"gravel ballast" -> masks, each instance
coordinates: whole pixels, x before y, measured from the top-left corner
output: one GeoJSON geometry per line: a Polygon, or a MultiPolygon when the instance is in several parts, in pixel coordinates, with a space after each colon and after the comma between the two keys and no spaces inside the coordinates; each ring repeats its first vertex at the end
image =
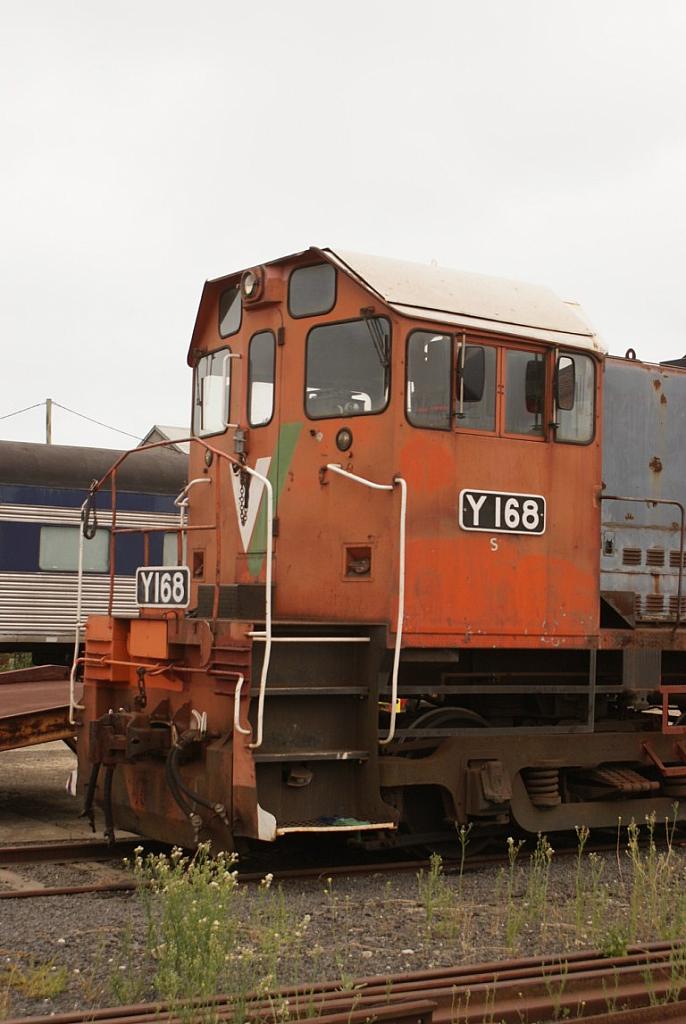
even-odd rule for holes
{"type": "MultiPolygon", "coordinates": [[[[341,978],[348,985],[354,978],[536,954],[559,956],[573,949],[598,947],[615,956],[633,939],[683,938],[686,930],[686,851],[674,846],[666,868],[658,850],[651,865],[642,853],[638,870],[627,854],[625,832],[615,852],[586,855],[580,868],[576,856],[545,853],[532,864],[533,839],[520,852],[511,871],[507,862],[470,871],[461,876],[399,871],[275,881],[270,888],[241,881],[230,903],[231,919],[238,924],[227,958],[248,961],[254,958],[256,922],[268,921],[271,929],[267,985],[341,978]]],[[[158,962],[150,953],[145,902],[139,893],[104,893],[0,900],[0,1017],[33,1015],[112,1005],[123,991],[138,998],[154,998],[151,980],[158,962]]],[[[34,841],[81,836],[76,805],[65,800],[62,779],[73,755],[51,744],[46,749],[0,756],[0,842],[20,843],[26,831],[34,841]]],[[[0,889],[90,884],[132,877],[119,861],[63,865],[27,864],[0,870],[0,889]]],[[[216,928],[229,927],[218,910],[216,928]]]]}
{"type": "MultiPolygon", "coordinates": [[[[306,937],[288,937],[281,959],[297,954],[297,970],[285,963],[279,981],[309,981],[393,973],[518,955],[555,954],[586,945],[597,935],[577,931],[555,911],[575,898],[575,858],[568,857],[550,865],[547,922],[543,927],[523,928],[512,947],[506,942],[506,879],[501,868],[491,867],[444,880],[443,902],[429,924],[426,899],[421,897],[417,877],[408,871],[317,880],[286,880],[280,886],[287,912],[295,922],[306,921],[306,937]]],[[[113,975],[131,970],[131,961],[142,964],[145,954],[146,917],[138,894],[77,895],[0,901],[3,936],[1,954],[4,967],[24,969],[30,964],[67,969],[64,991],[51,997],[30,997],[20,989],[11,988],[5,1016],[30,1015],[113,1004],[113,975]]],[[[603,877],[613,909],[626,901],[625,884],[614,855],[605,855],[603,877]]],[[[85,879],[88,870],[40,866],[43,884],[74,884],[85,879]]],[[[242,920],[250,921],[258,900],[264,900],[264,890],[255,884],[239,883],[244,890],[239,902],[242,920]]],[[[524,872],[517,882],[516,902],[526,898],[524,872]]],[[[13,869],[28,880],[34,877],[32,866],[13,869]]],[[[278,894],[276,881],[271,894],[278,894]]],[[[676,856],[686,863],[679,850],[676,856]]]]}

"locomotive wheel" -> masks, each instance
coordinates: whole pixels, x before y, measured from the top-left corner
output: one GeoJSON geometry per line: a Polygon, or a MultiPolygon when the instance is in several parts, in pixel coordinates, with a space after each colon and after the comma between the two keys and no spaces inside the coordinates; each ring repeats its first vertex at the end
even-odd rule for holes
{"type": "MultiPolygon", "coordinates": [[[[417,836],[416,852],[424,857],[427,853],[437,853],[448,860],[461,857],[461,848],[456,826],[451,826],[446,823],[442,801],[437,787],[416,787],[420,792],[415,795],[408,793],[405,801],[404,820],[408,832],[417,836]],[[421,837],[428,835],[433,837],[423,842],[421,837]],[[427,793],[432,788],[431,798],[427,793]]],[[[468,708],[445,706],[430,709],[419,716],[408,728],[447,728],[451,726],[472,726],[476,728],[487,728],[489,723],[482,716],[468,708]]],[[[470,854],[478,853],[488,842],[487,838],[478,838],[472,835],[467,848],[470,854]]],[[[422,749],[421,756],[425,756],[432,751],[422,749]]],[[[441,738],[436,738],[434,750],[441,742],[441,738]]]]}
{"type": "MultiPolygon", "coordinates": [[[[469,726],[485,728],[490,724],[482,716],[468,708],[445,706],[430,709],[420,715],[415,721],[408,725],[408,729],[425,728],[435,727],[440,728],[454,726],[469,726]]],[[[427,739],[415,755],[410,747],[407,752],[408,757],[419,756],[424,757],[433,752],[441,742],[440,737],[434,740],[427,739]]],[[[398,744],[412,743],[412,737],[405,737],[398,740],[398,744]]],[[[424,737],[416,737],[421,741],[424,737]]]]}

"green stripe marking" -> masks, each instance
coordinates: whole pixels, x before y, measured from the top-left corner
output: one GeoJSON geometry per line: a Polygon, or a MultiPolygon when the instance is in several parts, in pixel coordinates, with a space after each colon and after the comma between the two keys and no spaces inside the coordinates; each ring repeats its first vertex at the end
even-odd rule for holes
{"type": "MultiPolygon", "coordinates": [[[[280,429],[276,449],[270,464],[268,479],[272,485],[274,493],[274,515],[277,515],[279,498],[303,426],[301,422],[282,424],[280,429]]],[[[267,499],[263,496],[248,551],[248,569],[252,576],[258,576],[262,569],[266,553],[267,529],[267,499]]]]}

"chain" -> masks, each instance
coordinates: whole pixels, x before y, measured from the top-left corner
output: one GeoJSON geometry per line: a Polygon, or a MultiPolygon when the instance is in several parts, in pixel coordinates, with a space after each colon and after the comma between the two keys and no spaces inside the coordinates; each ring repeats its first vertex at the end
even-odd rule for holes
{"type": "Polygon", "coordinates": [[[239,513],[241,525],[245,526],[247,520],[250,484],[250,475],[244,469],[240,469],[239,513]]]}
{"type": "Polygon", "coordinates": [[[142,667],[137,668],[137,677],[138,692],[134,700],[134,704],[137,709],[141,710],[145,708],[147,704],[147,697],[145,685],[145,679],[146,669],[142,667]]]}
{"type": "MultiPolygon", "coordinates": [[[[240,479],[239,494],[239,517],[241,526],[245,526],[247,520],[249,500],[250,480],[250,476],[243,467],[239,468],[234,464],[232,467],[234,473],[238,474],[240,479]]],[[[245,462],[244,454],[241,458],[241,463],[245,462]]]]}

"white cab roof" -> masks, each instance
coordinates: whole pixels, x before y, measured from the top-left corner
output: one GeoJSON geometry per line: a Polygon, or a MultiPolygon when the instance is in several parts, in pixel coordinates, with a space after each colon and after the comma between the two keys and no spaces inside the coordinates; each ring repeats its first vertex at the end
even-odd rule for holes
{"type": "Polygon", "coordinates": [[[325,258],[373,291],[390,307],[403,315],[436,321],[455,326],[475,327],[603,353],[607,350],[589,323],[578,304],[562,300],[547,287],[429,265],[327,248],[319,250],[325,258]]]}

